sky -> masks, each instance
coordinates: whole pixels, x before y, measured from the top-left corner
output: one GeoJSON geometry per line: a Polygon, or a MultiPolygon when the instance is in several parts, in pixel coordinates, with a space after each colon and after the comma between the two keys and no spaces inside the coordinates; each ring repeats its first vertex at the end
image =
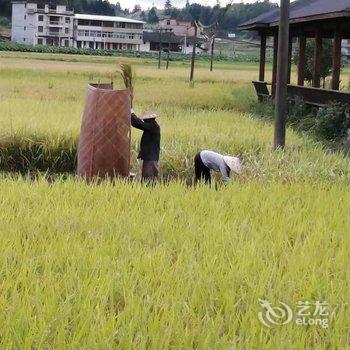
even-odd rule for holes
{"type": "MultiPolygon", "coordinates": [[[[119,2],[123,8],[127,8],[132,9],[137,3],[144,9],[151,8],[149,7],[155,6],[159,8],[163,8],[164,6],[165,0],[110,0],[111,3],[119,2]]],[[[212,6],[216,4],[216,0],[190,0],[190,3],[200,3],[200,4],[212,6]]],[[[172,5],[175,7],[183,7],[187,0],[171,0],[172,5]]],[[[258,0],[233,0],[234,3],[252,3],[258,0]]],[[[220,5],[225,6],[231,0],[220,0],[220,5]]],[[[273,2],[280,2],[277,0],[270,0],[273,2]]]]}

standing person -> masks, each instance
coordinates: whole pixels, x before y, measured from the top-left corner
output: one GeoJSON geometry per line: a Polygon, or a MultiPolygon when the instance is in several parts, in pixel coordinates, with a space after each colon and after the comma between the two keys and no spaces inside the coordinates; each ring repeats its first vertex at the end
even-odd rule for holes
{"type": "Polygon", "coordinates": [[[222,173],[221,174],[224,182],[228,182],[230,179],[230,175],[231,171],[239,175],[241,172],[241,163],[239,158],[231,156],[225,156],[213,151],[207,150],[203,150],[196,155],[194,160],[195,164],[195,176],[196,182],[204,179],[206,183],[211,183],[211,176],[210,172],[211,170],[222,173]]]}
{"type": "Polygon", "coordinates": [[[142,181],[148,181],[153,184],[157,182],[159,172],[158,165],[160,150],[160,129],[159,125],[155,119],[159,117],[155,112],[151,112],[147,111],[143,112],[140,118],[136,116],[133,110],[131,110],[131,122],[132,126],[143,131],[140,144],[140,151],[137,157],[143,161],[142,168],[142,181]]]}

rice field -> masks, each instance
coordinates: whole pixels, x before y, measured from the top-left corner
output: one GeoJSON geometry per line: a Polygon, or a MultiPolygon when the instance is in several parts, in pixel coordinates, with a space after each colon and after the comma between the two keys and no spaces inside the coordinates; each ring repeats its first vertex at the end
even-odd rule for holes
{"type": "MultiPolygon", "coordinates": [[[[0,349],[39,349],[45,348],[134,349],[350,349],[349,285],[350,233],[350,165],[348,156],[331,151],[307,136],[288,130],[287,151],[273,153],[271,149],[273,129],[269,121],[253,116],[250,111],[255,98],[249,82],[256,77],[257,65],[217,63],[213,75],[202,62],[195,72],[196,86],[190,87],[187,81],[189,72],[188,64],[171,63],[170,70],[157,70],[155,61],[133,61],[137,73],[135,110],[157,109],[162,132],[161,168],[164,181],[154,189],[135,183],[118,182],[87,185],[72,174],[87,82],[113,81],[117,87],[122,84],[116,73],[116,58],[11,53],[1,52],[0,57],[0,223],[1,264],[0,269],[0,349]],[[196,152],[204,148],[240,155],[244,165],[242,176],[223,187],[219,181],[212,187],[189,185],[193,176],[193,158],[196,152]],[[329,328],[295,323],[298,301],[327,301],[329,328]],[[261,323],[257,314],[262,311],[259,300],[268,300],[275,308],[285,302],[293,311],[293,321],[268,327],[261,323]],[[47,173],[55,173],[55,181],[48,181],[47,173]],[[25,172],[39,171],[35,179],[25,172]],[[22,174],[6,171],[21,170],[22,174]]],[[[132,169],[139,172],[140,166],[136,158],[140,133],[132,130],[132,169]]],[[[345,69],[343,81],[349,76],[345,69]]]]}

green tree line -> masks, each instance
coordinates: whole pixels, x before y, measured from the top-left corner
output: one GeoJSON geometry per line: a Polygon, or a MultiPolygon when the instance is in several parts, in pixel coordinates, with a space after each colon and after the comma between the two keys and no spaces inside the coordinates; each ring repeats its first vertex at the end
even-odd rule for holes
{"type": "MultiPolygon", "coordinates": [[[[142,10],[141,5],[135,5],[133,9],[122,8],[120,3],[113,4],[106,0],[63,0],[59,2],[73,7],[76,13],[83,13],[103,15],[130,16],[141,19],[150,24],[157,23],[159,19],[168,18],[173,19],[194,20],[198,20],[207,25],[211,23],[216,19],[221,7],[219,0],[215,6],[209,6],[187,1],[184,7],[180,8],[173,6],[170,0],[165,0],[163,8],[159,8],[153,7],[147,10],[142,10]]],[[[230,31],[234,31],[239,23],[257,16],[277,6],[277,5],[267,0],[251,3],[241,3],[233,4],[221,22],[220,29],[225,32],[230,31]]],[[[11,0],[0,0],[0,16],[6,17],[11,20],[11,0]]]]}

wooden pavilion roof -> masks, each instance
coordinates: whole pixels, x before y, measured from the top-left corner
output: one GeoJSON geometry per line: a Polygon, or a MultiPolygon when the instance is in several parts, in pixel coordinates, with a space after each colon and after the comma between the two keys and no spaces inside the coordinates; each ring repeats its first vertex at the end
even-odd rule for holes
{"type": "MultiPolygon", "coordinates": [[[[344,25],[344,30],[348,28],[348,24],[350,16],[350,0],[297,0],[290,4],[290,23],[294,28],[307,31],[308,27],[311,34],[312,30],[310,24],[322,21],[325,25],[325,30],[329,24],[344,25]]],[[[239,25],[239,30],[253,30],[273,32],[278,28],[279,22],[279,7],[239,25]]]]}

